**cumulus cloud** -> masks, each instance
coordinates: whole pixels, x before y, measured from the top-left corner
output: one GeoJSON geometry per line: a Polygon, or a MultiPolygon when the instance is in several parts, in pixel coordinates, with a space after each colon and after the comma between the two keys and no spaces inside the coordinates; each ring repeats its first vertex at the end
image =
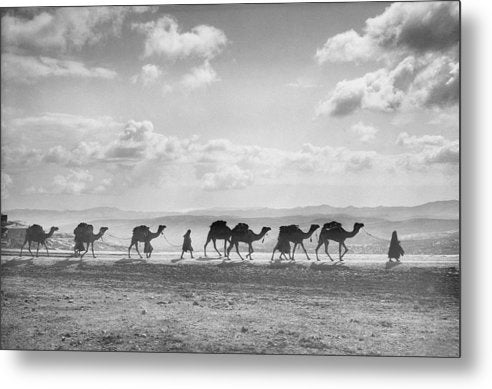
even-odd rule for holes
{"type": "Polygon", "coordinates": [[[413,3],[397,2],[388,6],[382,14],[366,20],[363,35],[359,34],[352,29],[329,38],[323,46],[317,50],[315,57],[320,64],[329,62],[365,61],[370,59],[379,60],[388,60],[387,54],[404,56],[434,52],[443,52],[457,45],[459,40],[459,2],[427,2],[413,3]]]}
{"type": "Polygon", "coordinates": [[[351,127],[351,131],[357,135],[358,135],[361,142],[368,142],[373,140],[378,131],[378,129],[370,125],[367,125],[360,121],[359,122],[355,124],[351,127]]]}
{"type": "Polygon", "coordinates": [[[451,57],[435,57],[430,55],[425,57],[418,58],[411,56],[405,58],[392,69],[382,68],[376,71],[367,73],[363,76],[352,80],[343,80],[337,83],[334,90],[330,93],[327,99],[320,102],[316,110],[317,115],[328,114],[332,116],[344,116],[350,114],[359,109],[388,112],[396,111],[405,106],[414,106],[427,108],[452,106],[459,101],[459,83],[458,74],[459,66],[451,57]]]}
{"type": "Polygon", "coordinates": [[[113,70],[101,67],[95,67],[89,68],[81,62],[70,60],[62,60],[50,57],[40,56],[41,57],[25,56],[9,53],[2,53],[2,77],[6,80],[21,82],[31,82],[40,79],[50,77],[70,77],[112,79],[117,78],[117,73],[113,70]]]}
{"type": "Polygon", "coordinates": [[[131,79],[132,83],[138,83],[138,82],[142,83],[144,87],[150,86],[156,82],[162,74],[162,70],[158,66],[151,64],[145,64],[142,68],[140,73],[135,75],[131,79]]]}
{"type": "Polygon", "coordinates": [[[1,195],[2,199],[5,199],[9,197],[9,190],[11,187],[13,183],[13,181],[9,174],[8,174],[3,171],[1,173],[1,195]]]}
{"type": "Polygon", "coordinates": [[[220,53],[227,43],[227,38],[223,31],[212,26],[204,25],[199,25],[193,28],[188,32],[182,32],[176,20],[169,16],[164,16],[156,21],[151,21],[146,23],[134,24],[133,28],[144,33],[146,37],[144,54],[145,58],[154,55],[160,55],[171,58],[181,58],[193,56],[210,59],[220,53]]]}
{"type": "Polygon", "coordinates": [[[190,73],[184,75],[181,81],[182,85],[189,89],[195,89],[207,86],[219,80],[217,74],[208,61],[205,61],[201,66],[195,67],[191,69],[190,73]]]}
{"type": "Polygon", "coordinates": [[[425,164],[451,164],[455,165],[459,163],[459,140],[450,140],[438,135],[434,135],[412,136],[405,132],[399,134],[396,143],[401,146],[407,147],[412,149],[415,153],[402,157],[407,165],[410,161],[418,166],[425,164]]]}
{"type": "Polygon", "coordinates": [[[359,109],[383,111],[387,112],[400,110],[408,107],[429,108],[454,106],[459,100],[459,68],[458,55],[459,33],[459,2],[431,2],[409,3],[401,2],[390,5],[381,15],[367,20],[363,35],[352,30],[330,37],[322,48],[317,49],[316,56],[318,63],[376,60],[386,62],[384,67],[354,79],[339,81],[326,99],[320,102],[316,110],[318,115],[327,114],[334,116],[342,116],[350,114],[359,109]]]}
{"type": "Polygon", "coordinates": [[[125,18],[131,12],[141,13],[151,11],[152,7],[99,7],[62,7],[51,10],[40,9],[41,11],[28,18],[19,13],[8,12],[2,19],[2,34],[4,45],[23,50],[39,50],[43,52],[64,52],[81,49],[84,45],[93,45],[110,35],[119,35],[125,18]]]}
{"type": "Polygon", "coordinates": [[[217,168],[215,172],[203,175],[202,180],[202,186],[204,190],[210,191],[214,191],[236,189],[243,189],[253,184],[253,176],[251,172],[242,169],[236,165],[225,165],[217,168]]]}

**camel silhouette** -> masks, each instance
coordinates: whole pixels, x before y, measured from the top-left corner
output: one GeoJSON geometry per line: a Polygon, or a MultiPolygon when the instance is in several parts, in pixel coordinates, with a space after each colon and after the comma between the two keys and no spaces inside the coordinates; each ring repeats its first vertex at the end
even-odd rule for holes
{"type": "Polygon", "coordinates": [[[228,242],[230,242],[231,236],[231,230],[226,224],[228,223],[225,221],[220,220],[213,222],[210,226],[210,228],[204,248],[204,256],[207,257],[206,248],[209,242],[212,241],[214,248],[221,258],[223,256],[218,250],[216,246],[216,240],[224,240],[224,256],[227,257],[226,247],[228,242]]]}
{"type": "Polygon", "coordinates": [[[134,228],[132,236],[131,243],[128,249],[128,258],[131,258],[130,251],[134,244],[138,254],[141,259],[143,258],[139,251],[138,246],[138,242],[144,242],[144,251],[146,258],[150,258],[153,249],[150,243],[150,241],[159,236],[163,234],[163,230],[167,227],[164,225],[159,225],[156,232],[151,232],[148,226],[144,225],[141,225],[134,228]]]}
{"type": "Polygon", "coordinates": [[[269,227],[263,227],[260,233],[257,234],[250,230],[248,225],[244,223],[240,223],[231,230],[231,241],[229,247],[227,251],[227,256],[229,259],[230,252],[233,246],[241,259],[244,260],[239,251],[239,242],[243,242],[248,244],[248,253],[246,257],[252,259],[252,254],[254,251],[252,246],[252,242],[260,240],[272,229],[269,227]]]}
{"type": "MultiPolygon", "coordinates": [[[[316,254],[316,258],[319,262],[318,252],[319,248],[327,241],[325,238],[328,230],[336,228],[341,228],[342,224],[336,221],[332,221],[324,224],[320,232],[320,234],[318,240],[318,244],[315,250],[316,254]]],[[[325,251],[329,258],[333,261],[328,251],[328,243],[326,243],[325,246],[325,251]]]]}
{"type": "MultiPolygon", "coordinates": [[[[295,260],[295,251],[298,245],[300,245],[305,253],[308,260],[310,260],[309,255],[308,255],[303,243],[303,240],[310,238],[314,232],[320,227],[316,224],[312,224],[308,232],[303,232],[297,225],[293,225],[285,226],[280,227],[279,240],[281,245],[286,246],[285,242],[281,242],[286,240],[294,244],[292,252],[291,260],[295,260]]],[[[275,252],[278,248],[278,242],[273,251],[272,256],[272,261],[275,252]]]]}
{"type": "Polygon", "coordinates": [[[100,227],[99,233],[95,234],[93,232],[93,225],[85,223],[81,223],[74,229],[75,241],[75,245],[74,250],[76,255],[80,254],[80,252],[84,250],[84,242],[87,245],[85,249],[80,258],[82,259],[84,255],[88,252],[90,245],[93,257],[96,258],[94,251],[94,242],[102,237],[109,227],[100,227]]]}
{"type": "Polygon", "coordinates": [[[318,250],[324,243],[325,247],[325,251],[332,262],[333,260],[329,254],[328,251],[329,240],[331,240],[339,243],[339,260],[343,262],[343,256],[347,253],[348,249],[345,244],[345,239],[354,237],[364,225],[363,223],[354,223],[353,231],[349,232],[340,227],[331,228],[331,229],[322,230],[320,234],[318,244],[315,251],[316,251],[317,260],[319,260],[318,255],[318,250]],[[341,251],[343,245],[344,251],[342,255],[341,251]]]}
{"type": "Polygon", "coordinates": [[[37,242],[37,248],[36,257],[38,257],[39,249],[39,245],[42,244],[46,248],[47,256],[49,256],[48,247],[47,249],[46,240],[49,239],[54,233],[54,232],[58,230],[58,227],[51,227],[49,232],[45,233],[43,229],[40,225],[35,224],[30,226],[26,229],[25,240],[21,248],[20,255],[22,257],[22,252],[24,247],[27,242],[28,246],[29,253],[33,256],[31,249],[31,242],[37,242]]]}

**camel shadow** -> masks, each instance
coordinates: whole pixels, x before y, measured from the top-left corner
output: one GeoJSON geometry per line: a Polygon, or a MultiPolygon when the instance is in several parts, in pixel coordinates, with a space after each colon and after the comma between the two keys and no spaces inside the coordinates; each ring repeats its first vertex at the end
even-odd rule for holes
{"type": "Polygon", "coordinates": [[[343,268],[346,268],[345,263],[346,262],[342,262],[338,261],[336,262],[321,262],[315,263],[317,262],[310,263],[312,264],[308,267],[312,270],[329,271],[330,271],[343,268]]]}
{"type": "Polygon", "coordinates": [[[211,261],[224,260],[224,257],[197,257],[193,259],[197,261],[211,261]]]}
{"type": "Polygon", "coordinates": [[[280,269],[297,267],[303,265],[299,265],[294,261],[287,261],[275,260],[274,262],[270,262],[267,266],[268,268],[275,269],[280,269]]]}
{"type": "Polygon", "coordinates": [[[136,259],[132,258],[128,258],[124,257],[114,262],[114,265],[133,265],[138,264],[147,263],[147,261],[143,259],[140,258],[136,259]]]}
{"type": "Polygon", "coordinates": [[[178,263],[186,260],[188,258],[175,258],[177,259],[173,259],[169,262],[174,263],[178,263]]]}
{"type": "Polygon", "coordinates": [[[71,259],[76,257],[71,256],[69,257],[66,257],[64,260],[55,262],[52,266],[54,268],[60,268],[67,267],[73,265],[79,265],[82,263],[82,259],[74,260],[76,261],[71,260],[71,259]]]}
{"type": "Polygon", "coordinates": [[[388,270],[389,270],[397,266],[403,264],[400,262],[387,261],[385,264],[385,269],[388,270]]]}
{"type": "Polygon", "coordinates": [[[249,262],[243,261],[238,261],[226,260],[226,259],[217,265],[217,267],[222,267],[227,268],[234,267],[249,266],[250,264],[249,262]]]}
{"type": "Polygon", "coordinates": [[[23,257],[14,257],[13,259],[2,264],[2,267],[13,267],[25,265],[33,265],[33,261],[35,258],[34,256],[27,259],[20,259],[23,257]]]}

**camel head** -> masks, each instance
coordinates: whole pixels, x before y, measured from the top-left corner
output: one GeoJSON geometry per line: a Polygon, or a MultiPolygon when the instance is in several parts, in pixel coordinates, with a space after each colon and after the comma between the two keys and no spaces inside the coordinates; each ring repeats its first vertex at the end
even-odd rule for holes
{"type": "Polygon", "coordinates": [[[100,230],[101,235],[105,233],[109,228],[107,227],[101,227],[100,230]]]}
{"type": "Polygon", "coordinates": [[[163,234],[163,230],[167,227],[164,225],[159,225],[158,229],[157,233],[158,231],[158,234],[162,235],[163,234]]]}
{"type": "Polygon", "coordinates": [[[54,232],[59,230],[59,228],[57,227],[53,226],[50,228],[50,232],[54,232]]]}
{"type": "Polygon", "coordinates": [[[354,230],[358,230],[357,231],[361,229],[363,226],[364,228],[364,224],[362,223],[355,223],[354,226],[354,230]]]}
{"type": "Polygon", "coordinates": [[[313,224],[310,226],[310,230],[309,230],[311,233],[317,230],[320,226],[317,224],[313,224]]]}
{"type": "Polygon", "coordinates": [[[271,230],[271,228],[269,227],[262,227],[261,233],[265,233],[265,234],[271,230]]]}

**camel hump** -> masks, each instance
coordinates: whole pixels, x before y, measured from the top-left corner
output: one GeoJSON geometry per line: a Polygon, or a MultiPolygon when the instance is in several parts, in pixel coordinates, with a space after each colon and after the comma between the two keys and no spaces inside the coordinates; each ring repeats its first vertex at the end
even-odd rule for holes
{"type": "Polygon", "coordinates": [[[210,228],[221,228],[226,227],[227,222],[222,220],[218,220],[214,222],[210,225],[210,228]]]}
{"type": "Polygon", "coordinates": [[[342,224],[336,221],[332,221],[327,223],[326,222],[323,226],[323,229],[328,229],[339,228],[343,225],[342,224]]]}
{"type": "Polygon", "coordinates": [[[289,225],[287,226],[281,226],[280,229],[280,233],[283,234],[289,234],[297,232],[300,230],[298,225],[289,225]]]}
{"type": "Polygon", "coordinates": [[[138,226],[133,229],[133,233],[148,233],[149,231],[149,227],[145,225],[142,225],[138,226]]]}
{"type": "Polygon", "coordinates": [[[44,232],[43,228],[39,225],[38,224],[34,224],[30,226],[29,229],[31,232],[40,233],[40,232],[44,233],[44,232]]]}
{"type": "Polygon", "coordinates": [[[238,223],[233,229],[232,231],[236,233],[243,233],[248,232],[249,228],[248,224],[244,223],[238,223]]]}
{"type": "Polygon", "coordinates": [[[92,233],[94,228],[93,225],[82,222],[74,229],[74,235],[76,235],[76,236],[81,234],[92,233]]]}

